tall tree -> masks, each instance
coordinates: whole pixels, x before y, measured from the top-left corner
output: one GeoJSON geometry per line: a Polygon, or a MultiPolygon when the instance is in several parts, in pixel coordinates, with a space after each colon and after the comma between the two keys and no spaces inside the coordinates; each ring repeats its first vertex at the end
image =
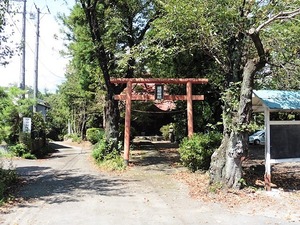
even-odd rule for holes
{"type": "MultiPolygon", "coordinates": [[[[66,35],[68,43],[67,49],[68,51],[64,53],[70,55],[71,60],[68,66],[66,74],[67,81],[59,87],[62,99],[65,99],[65,103],[69,108],[69,119],[72,125],[72,131],[78,134],[84,139],[88,123],[92,118],[97,117],[97,118],[102,117],[103,111],[103,99],[98,96],[104,92],[100,89],[103,87],[103,82],[99,75],[101,73],[95,57],[94,49],[94,45],[92,41],[86,21],[84,12],[78,3],[74,7],[71,13],[68,17],[62,16],[60,17],[67,29],[64,31],[66,35]]],[[[100,123],[95,126],[102,126],[102,124],[100,123]]]]}
{"type": "Polygon", "coordinates": [[[85,14],[85,22],[89,28],[89,37],[93,44],[92,53],[93,58],[97,60],[98,65],[101,70],[97,75],[101,78],[106,93],[105,102],[105,109],[104,113],[106,134],[107,138],[118,139],[118,124],[120,115],[119,111],[118,102],[114,100],[114,95],[122,92],[126,86],[123,85],[117,86],[109,82],[111,77],[123,77],[127,78],[134,77],[135,68],[137,64],[137,60],[131,55],[131,51],[136,45],[140,44],[156,15],[155,6],[152,1],[134,0],[124,0],[120,1],[112,0],[107,1],[99,0],[80,0],[80,6],[85,14]]]}
{"type": "MultiPolygon", "coordinates": [[[[160,1],[162,9],[162,16],[154,22],[149,45],[159,54],[177,54],[188,49],[199,48],[204,52],[208,60],[214,60],[214,85],[217,85],[222,92],[223,108],[223,123],[224,127],[222,144],[213,155],[210,170],[211,183],[221,183],[227,187],[239,187],[239,182],[242,175],[241,164],[242,155],[247,151],[247,134],[251,118],[252,108],[251,101],[255,78],[263,78],[268,70],[274,70],[276,63],[281,61],[282,65],[276,68],[282,68],[285,54],[283,44],[293,46],[293,42],[286,43],[291,39],[281,36],[275,28],[288,29],[299,26],[298,20],[291,20],[299,14],[300,1],[254,1],[215,0],[207,1],[168,0],[170,1],[160,1]],[[277,48],[273,49],[271,43],[277,43],[277,48]],[[283,48],[279,50],[280,44],[283,48]],[[265,69],[267,64],[269,69],[265,69]]],[[[296,54],[290,54],[290,60],[297,62],[296,54]]]]}
{"type": "Polygon", "coordinates": [[[58,93],[54,94],[51,93],[49,94],[40,95],[42,96],[40,97],[48,103],[50,107],[48,111],[47,112],[46,124],[47,128],[47,137],[51,139],[52,140],[63,140],[64,135],[68,133],[67,127],[68,121],[70,118],[70,111],[66,101],[66,97],[64,95],[60,90],[58,93]]]}

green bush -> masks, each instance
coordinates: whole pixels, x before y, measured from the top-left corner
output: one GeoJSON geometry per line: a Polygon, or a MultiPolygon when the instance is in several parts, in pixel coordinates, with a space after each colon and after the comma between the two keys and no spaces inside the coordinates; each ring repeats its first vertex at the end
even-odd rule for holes
{"type": "Polygon", "coordinates": [[[19,137],[19,143],[24,145],[25,147],[26,145],[26,149],[29,151],[30,148],[31,150],[33,140],[31,139],[31,135],[30,133],[20,132],[19,137]]]}
{"type": "Polygon", "coordinates": [[[102,161],[103,161],[106,155],[108,154],[107,149],[107,145],[105,140],[104,139],[102,140],[95,145],[92,152],[92,156],[97,162],[102,161]]]}
{"type": "Polygon", "coordinates": [[[17,182],[17,175],[15,170],[10,168],[11,169],[4,169],[3,170],[2,165],[0,161],[0,204],[4,202],[7,194],[10,189],[11,186],[17,182]]]}
{"type": "Polygon", "coordinates": [[[111,141],[106,141],[104,136],[102,140],[97,143],[94,147],[92,152],[92,156],[98,164],[101,167],[107,170],[124,170],[126,167],[123,159],[120,154],[119,150],[120,146],[118,146],[118,149],[114,149],[112,150],[111,151],[113,142],[111,141]]]}
{"type": "Polygon", "coordinates": [[[20,143],[13,146],[11,146],[9,147],[10,151],[14,154],[13,155],[24,158],[25,159],[37,159],[37,156],[36,155],[31,153],[27,146],[23,143],[20,143]]]}
{"type": "Polygon", "coordinates": [[[165,140],[169,140],[169,139],[170,128],[172,127],[174,133],[175,131],[175,124],[171,123],[166,125],[165,125],[160,128],[160,132],[161,132],[163,137],[165,140]]]}
{"type": "Polygon", "coordinates": [[[9,148],[11,152],[13,152],[14,155],[20,157],[22,157],[24,154],[29,153],[28,147],[25,144],[21,143],[19,144],[15,144],[17,145],[11,146],[9,148]]]}
{"type": "Polygon", "coordinates": [[[64,136],[64,140],[70,139],[73,141],[71,142],[81,143],[82,141],[81,137],[77,134],[73,133],[74,134],[69,134],[64,136]]]}
{"type": "Polygon", "coordinates": [[[215,149],[220,145],[222,136],[220,132],[211,132],[206,134],[194,134],[190,139],[186,138],[183,139],[179,147],[180,158],[184,166],[186,166],[189,170],[193,171],[202,170],[206,170],[210,167],[211,157],[215,149]]]}
{"type": "Polygon", "coordinates": [[[88,130],[87,128],[86,134],[87,140],[91,142],[93,144],[95,144],[100,141],[103,137],[105,133],[105,131],[103,129],[99,128],[89,128],[88,130]]]}
{"type": "Polygon", "coordinates": [[[35,155],[28,152],[28,153],[23,154],[22,157],[22,158],[27,159],[37,159],[37,157],[35,155]]]}
{"type": "Polygon", "coordinates": [[[165,125],[161,127],[160,130],[161,133],[165,141],[166,140],[168,139],[169,131],[169,126],[167,125],[165,125]]]}
{"type": "Polygon", "coordinates": [[[126,167],[124,160],[121,156],[117,150],[113,150],[112,152],[107,155],[106,156],[103,161],[102,161],[98,164],[103,168],[107,170],[111,170],[113,171],[117,170],[120,171],[125,169],[126,167]]]}

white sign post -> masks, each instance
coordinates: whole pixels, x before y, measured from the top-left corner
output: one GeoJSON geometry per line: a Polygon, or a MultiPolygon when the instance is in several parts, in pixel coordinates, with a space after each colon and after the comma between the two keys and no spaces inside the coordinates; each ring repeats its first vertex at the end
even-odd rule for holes
{"type": "Polygon", "coordinates": [[[26,133],[31,133],[31,118],[25,117],[23,117],[23,132],[26,133]]]}

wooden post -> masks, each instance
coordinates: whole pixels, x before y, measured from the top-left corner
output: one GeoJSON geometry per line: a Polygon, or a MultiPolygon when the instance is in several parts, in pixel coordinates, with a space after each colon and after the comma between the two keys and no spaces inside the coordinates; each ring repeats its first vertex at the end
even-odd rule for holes
{"type": "Polygon", "coordinates": [[[125,125],[124,144],[124,160],[126,165],[128,165],[129,160],[130,146],[130,136],[131,118],[131,109],[132,91],[132,82],[128,80],[127,85],[126,102],[125,121],[125,125]]]}
{"type": "Polygon", "coordinates": [[[193,134],[193,114],[192,97],[192,82],[190,81],[188,82],[187,82],[186,86],[187,102],[187,108],[188,124],[188,136],[190,139],[193,134]]]}

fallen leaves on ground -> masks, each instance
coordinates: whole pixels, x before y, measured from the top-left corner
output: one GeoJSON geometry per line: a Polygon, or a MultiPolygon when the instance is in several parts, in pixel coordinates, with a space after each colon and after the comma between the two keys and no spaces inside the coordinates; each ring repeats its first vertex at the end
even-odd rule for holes
{"type": "Polygon", "coordinates": [[[264,188],[260,188],[252,186],[244,188],[240,190],[232,189],[223,189],[216,185],[209,185],[209,176],[207,172],[198,172],[194,173],[187,171],[184,172],[180,172],[173,175],[176,180],[183,182],[187,184],[189,188],[189,192],[190,196],[196,199],[199,199],[205,202],[216,203],[221,203],[226,205],[230,208],[243,207],[251,207],[255,211],[263,210],[269,207],[276,207],[278,211],[283,208],[287,208],[297,210],[299,205],[300,190],[289,191],[285,191],[282,189],[275,189],[270,192],[265,191],[264,188]]]}

